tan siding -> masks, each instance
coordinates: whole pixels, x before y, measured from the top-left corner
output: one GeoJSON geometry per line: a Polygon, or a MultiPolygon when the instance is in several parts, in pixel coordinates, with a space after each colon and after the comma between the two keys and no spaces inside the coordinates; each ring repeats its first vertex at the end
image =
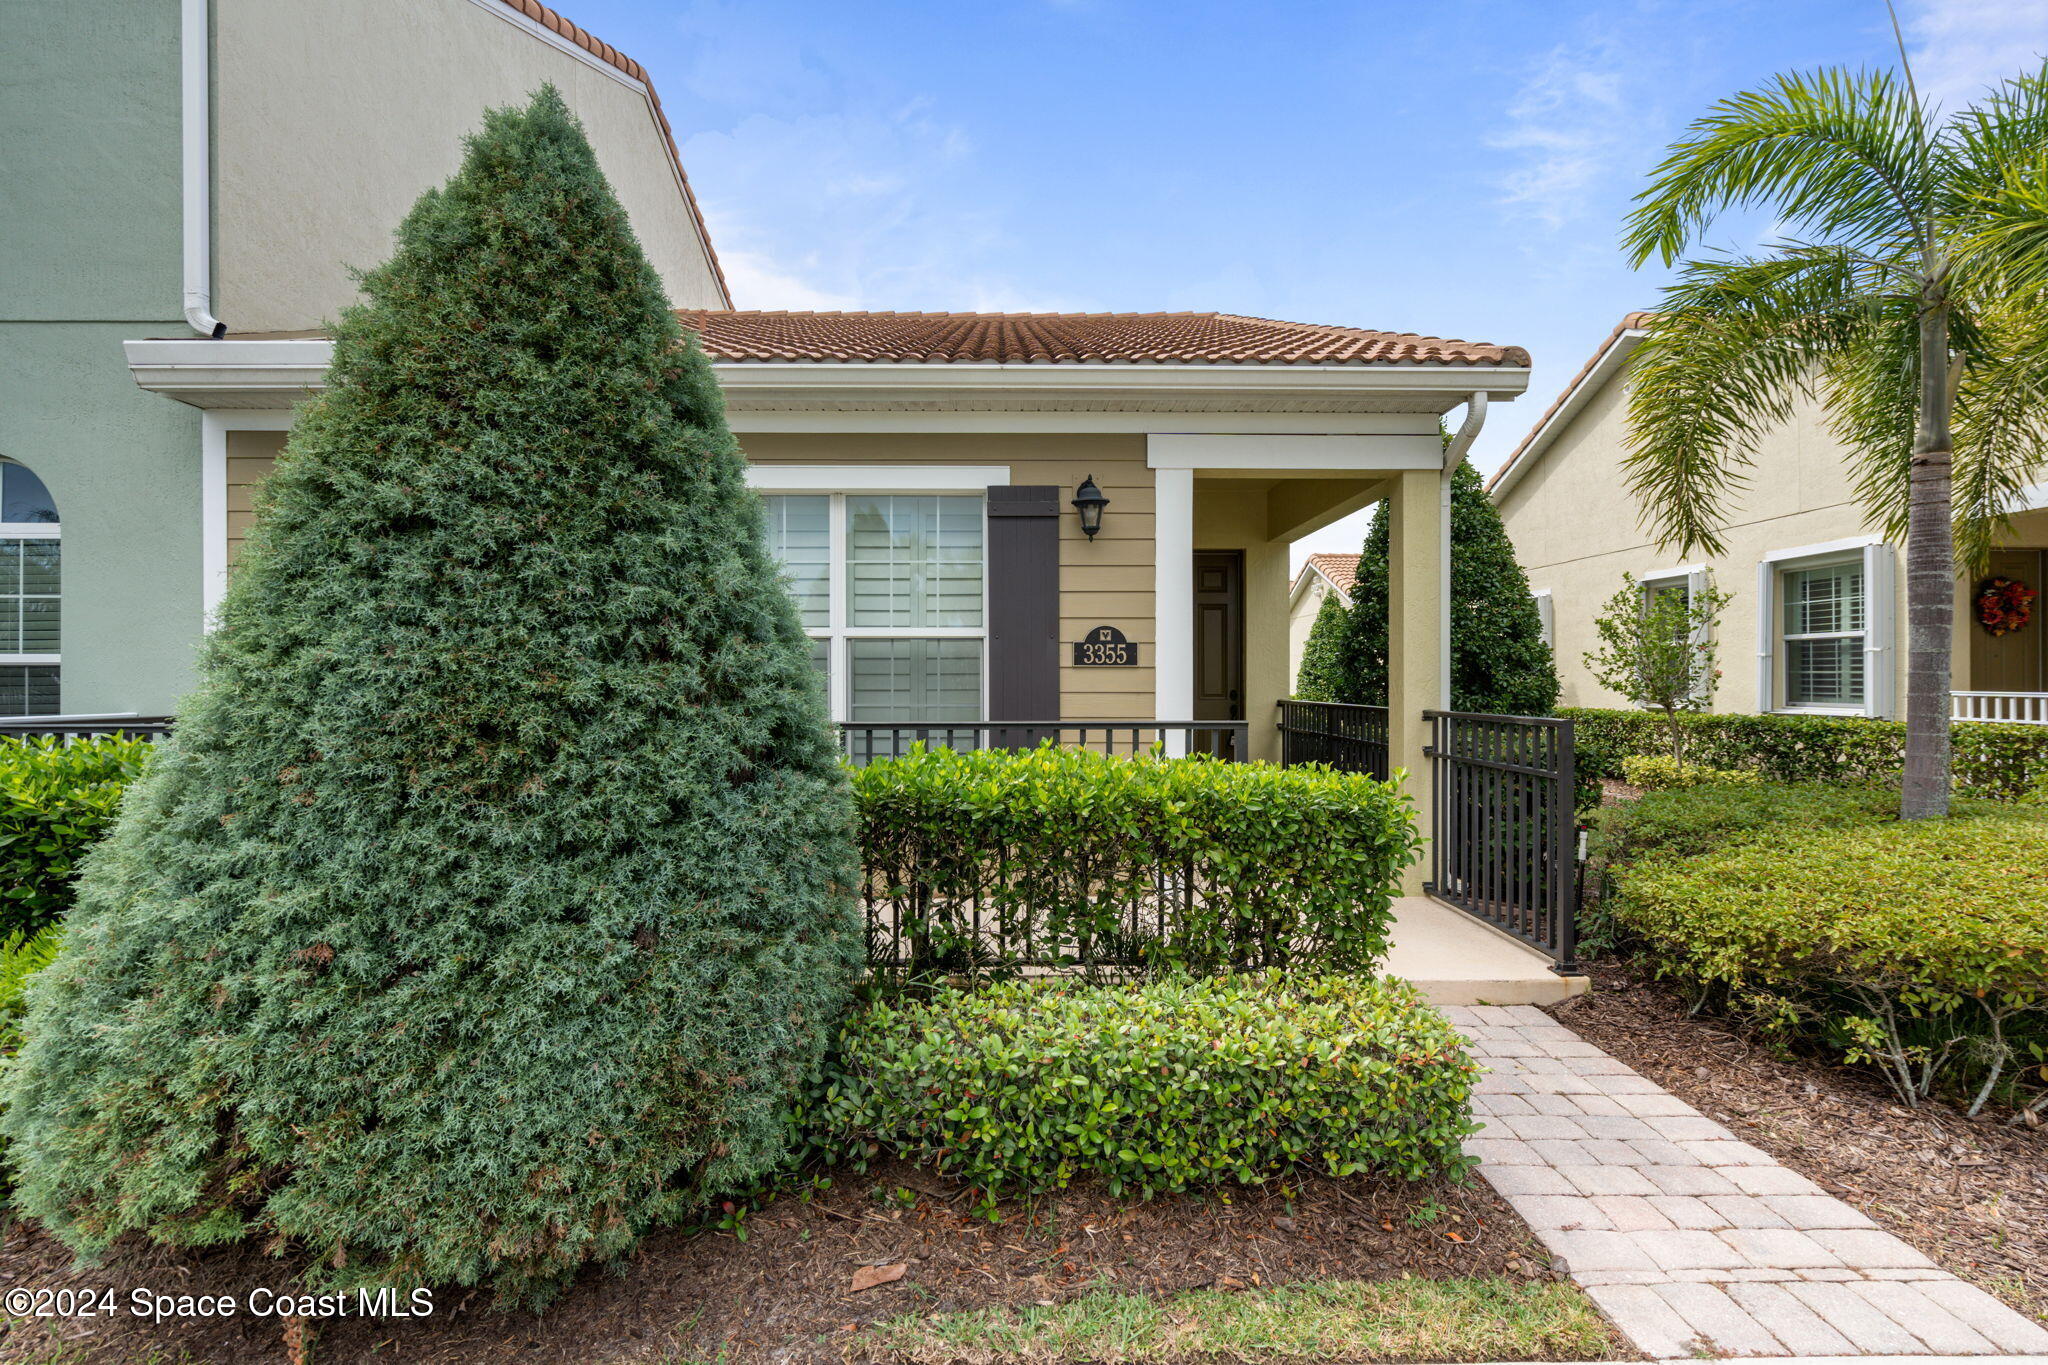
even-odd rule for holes
{"type": "Polygon", "coordinates": [[[228,560],[231,567],[254,521],[254,500],[258,484],[272,472],[277,455],[283,448],[287,433],[279,431],[229,431],[227,435],[227,458],[228,560]]]}

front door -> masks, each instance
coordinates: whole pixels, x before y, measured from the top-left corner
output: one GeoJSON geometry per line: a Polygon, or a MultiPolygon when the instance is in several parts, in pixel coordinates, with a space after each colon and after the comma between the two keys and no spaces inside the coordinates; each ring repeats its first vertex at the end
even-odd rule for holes
{"type": "MultiPolygon", "coordinates": [[[[1243,559],[1241,551],[1197,552],[1194,557],[1195,595],[1195,676],[1194,721],[1244,719],[1243,559]]],[[[1243,758],[1230,734],[1196,735],[1190,748],[1234,759],[1243,758]]]]}
{"type": "MultiPolygon", "coordinates": [[[[2019,629],[1995,638],[1972,621],[1971,689],[1980,691],[2037,692],[2048,686],[2048,678],[2044,678],[2044,637],[2048,637],[2042,622],[2042,603],[2037,601],[2034,619],[2019,629]]],[[[2042,587],[2044,554],[2030,549],[1993,551],[1989,566],[1991,576],[2016,579],[2039,591],[2042,587]]]]}

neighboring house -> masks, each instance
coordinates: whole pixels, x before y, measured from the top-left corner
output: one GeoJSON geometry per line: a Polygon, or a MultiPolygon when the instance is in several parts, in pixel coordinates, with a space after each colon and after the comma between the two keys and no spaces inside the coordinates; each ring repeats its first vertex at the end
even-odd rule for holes
{"type": "Polygon", "coordinates": [[[1313,553],[1307,557],[1291,588],[1289,608],[1289,678],[1297,680],[1307,639],[1325,598],[1334,594],[1341,605],[1348,610],[1361,554],[1313,553]]]}
{"type": "MultiPolygon", "coordinates": [[[[1621,700],[1595,684],[1582,658],[1597,646],[1592,622],[1629,572],[1651,590],[1711,585],[1731,595],[1719,623],[1716,643],[1722,675],[1714,710],[1901,717],[1905,694],[1903,546],[1886,543],[1856,502],[1848,456],[1818,406],[1808,403],[1760,443],[1748,481],[1730,501],[1724,554],[1681,560],[1644,533],[1624,480],[1627,368],[1649,317],[1639,313],[1624,318],[1488,484],[1553,634],[1564,706],[1612,706],[1621,700]]],[[[2048,593],[2035,599],[2031,623],[1996,636],[1977,623],[1976,599],[1983,575],[1958,580],[1954,644],[1954,713],[1959,719],[1996,718],[2048,723],[2048,593]]],[[[2048,485],[2034,489],[1992,558],[1989,572],[2042,592],[2048,568],[2048,485]]]]}
{"type": "Polygon", "coordinates": [[[0,120],[11,132],[0,204],[0,714],[167,712],[190,684],[205,606],[247,512],[246,491],[218,480],[221,428],[195,408],[139,390],[121,356],[124,341],[210,334],[218,319],[237,334],[313,332],[355,297],[347,270],[388,257],[392,230],[420,192],[451,174],[485,107],[523,101],[540,84],[553,81],[584,121],[603,165],[676,304],[719,307],[730,303],[653,90],[637,65],[530,0],[351,0],[348,4],[239,0],[72,0],[11,10],[16,58],[0,91],[0,120]]]}

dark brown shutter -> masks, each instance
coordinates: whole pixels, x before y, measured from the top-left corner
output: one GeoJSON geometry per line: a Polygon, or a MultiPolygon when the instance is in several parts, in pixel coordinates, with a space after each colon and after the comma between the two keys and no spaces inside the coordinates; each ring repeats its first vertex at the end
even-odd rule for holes
{"type": "MultiPolygon", "coordinates": [[[[998,486],[987,489],[989,602],[989,720],[1059,720],[1059,526],[1061,489],[1054,486],[998,486]]],[[[998,747],[1030,747],[1053,732],[1043,729],[1007,728],[991,733],[991,743],[998,747]]]]}

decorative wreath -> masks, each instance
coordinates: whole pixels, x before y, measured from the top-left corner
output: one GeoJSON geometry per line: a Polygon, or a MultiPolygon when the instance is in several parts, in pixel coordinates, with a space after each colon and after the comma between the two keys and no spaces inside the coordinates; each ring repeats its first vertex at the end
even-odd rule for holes
{"type": "Polygon", "coordinates": [[[2039,594],[2022,581],[2004,577],[1992,577],[1980,584],[1975,599],[1977,621],[1992,637],[1999,637],[2022,628],[2029,623],[2031,616],[2030,604],[2039,594]]]}

